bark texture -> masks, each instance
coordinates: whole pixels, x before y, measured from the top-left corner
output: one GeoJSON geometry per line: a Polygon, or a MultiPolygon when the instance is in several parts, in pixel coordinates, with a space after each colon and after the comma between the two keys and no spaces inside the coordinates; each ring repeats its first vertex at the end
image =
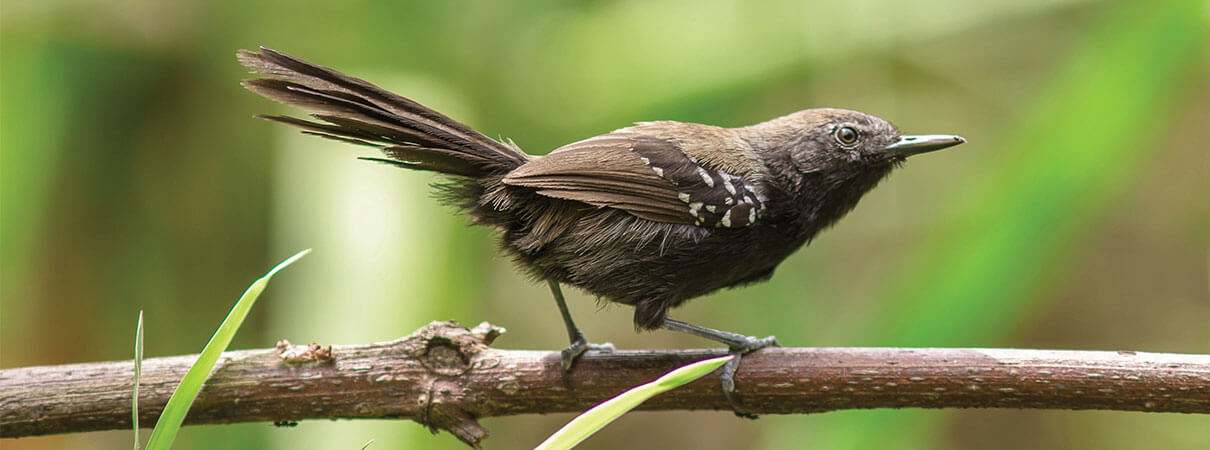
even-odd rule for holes
{"type": "MultiPolygon", "coordinates": [[[[488,346],[503,330],[484,322],[472,330],[450,322],[435,322],[407,337],[384,343],[344,346],[295,346],[283,341],[274,349],[225,352],[186,419],[186,425],[261,421],[285,423],[318,418],[407,418],[437,430],[446,430],[475,447],[488,434],[475,418],[504,415],[579,411],[684,364],[724,354],[724,350],[698,350],[589,352],[577,361],[566,386],[561,376],[559,351],[494,350],[488,346]]],[[[769,348],[745,356],[738,372],[736,398],[747,414],[791,414],[862,408],[1028,408],[1210,413],[1210,356],[1117,351],[913,348],[769,348]]],[[[130,427],[133,362],[117,361],[0,370],[0,437],[15,437],[130,427]]],[[[197,355],[144,359],[139,401],[141,425],[153,426],[163,406],[197,355]]],[[[709,376],[654,398],[641,407],[648,410],[729,409],[717,377],[709,376]]]]}

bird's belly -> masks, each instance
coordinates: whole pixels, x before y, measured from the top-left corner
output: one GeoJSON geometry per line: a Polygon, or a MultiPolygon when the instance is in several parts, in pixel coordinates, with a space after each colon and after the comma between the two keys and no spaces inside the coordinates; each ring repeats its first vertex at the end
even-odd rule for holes
{"type": "Polygon", "coordinates": [[[792,244],[763,238],[760,230],[750,228],[738,229],[713,229],[703,232],[698,229],[687,232],[670,228],[659,238],[643,235],[620,233],[607,239],[593,239],[594,245],[585,245],[585,239],[556,239],[536,254],[520,256],[519,261],[539,278],[550,279],[580,288],[603,299],[624,304],[633,304],[643,301],[659,301],[665,308],[675,306],[686,300],[724,288],[767,279],[777,265],[798,246],[792,244]]]}

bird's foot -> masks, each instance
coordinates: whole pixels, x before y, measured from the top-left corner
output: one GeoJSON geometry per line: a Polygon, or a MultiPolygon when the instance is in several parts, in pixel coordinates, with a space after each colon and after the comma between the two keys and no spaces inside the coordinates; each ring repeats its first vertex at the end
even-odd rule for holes
{"type": "Polygon", "coordinates": [[[722,389],[725,396],[732,407],[734,414],[738,417],[750,419],[756,419],[758,415],[742,412],[738,404],[733,397],[735,389],[735,375],[743,355],[767,347],[780,345],[775,337],[757,338],[750,336],[744,336],[729,345],[730,354],[735,357],[727,362],[723,367],[721,378],[722,389]]]}
{"type": "Polygon", "coordinates": [[[561,355],[563,380],[565,385],[570,386],[569,373],[574,362],[586,351],[591,350],[606,352],[612,352],[616,349],[613,344],[608,342],[599,344],[589,343],[581,334],[566,348],[562,350],[561,355]]]}
{"type": "Polygon", "coordinates": [[[735,357],[724,365],[721,378],[723,392],[736,415],[745,418],[756,418],[755,415],[741,412],[738,404],[733,396],[735,389],[735,375],[743,355],[767,347],[780,345],[775,337],[758,338],[720,330],[711,329],[671,319],[665,318],[661,326],[668,330],[686,333],[719,342],[728,346],[730,354],[735,357]]]}

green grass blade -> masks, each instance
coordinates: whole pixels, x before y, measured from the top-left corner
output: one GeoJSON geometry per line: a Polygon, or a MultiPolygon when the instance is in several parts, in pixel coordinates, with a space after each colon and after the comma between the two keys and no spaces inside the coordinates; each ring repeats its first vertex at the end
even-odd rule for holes
{"type": "Polygon", "coordinates": [[[134,354],[134,370],[133,381],[132,404],[132,422],[134,434],[134,450],[139,450],[140,446],[139,433],[139,425],[138,402],[139,386],[141,371],[141,361],[143,358],[143,311],[140,309],[136,330],[134,354]]]}
{"type": "Polygon", "coordinates": [[[311,251],[306,249],[281,262],[262,277],[254,281],[240,298],[206,345],[196,361],[186,374],[163,410],[148,442],[147,450],[165,450],[169,448],[188,411],[221,354],[226,350],[232,339],[258,297],[264,290],[272,276],[311,251]]]}
{"type": "Polygon", "coordinates": [[[555,449],[570,449],[622,415],[654,396],[693,381],[713,371],[731,360],[734,356],[724,356],[701,361],[678,368],[649,383],[637,386],[596,406],[578,416],[544,441],[536,448],[540,450],[555,449]]]}

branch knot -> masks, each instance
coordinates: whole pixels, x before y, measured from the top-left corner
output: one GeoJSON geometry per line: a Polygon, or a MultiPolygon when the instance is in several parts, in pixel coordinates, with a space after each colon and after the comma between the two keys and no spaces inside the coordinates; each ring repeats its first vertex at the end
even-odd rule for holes
{"type": "Polygon", "coordinates": [[[459,381],[459,377],[481,365],[475,364],[476,358],[490,350],[488,345],[505,330],[485,322],[470,330],[452,321],[440,322],[434,321],[403,340],[404,351],[421,363],[430,374],[423,382],[424,390],[420,417],[414,419],[435,433],[444,429],[476,449],[489,433],[476,420],[476,415],[462,406],[471,402],[467,390],[459,381]]]}

